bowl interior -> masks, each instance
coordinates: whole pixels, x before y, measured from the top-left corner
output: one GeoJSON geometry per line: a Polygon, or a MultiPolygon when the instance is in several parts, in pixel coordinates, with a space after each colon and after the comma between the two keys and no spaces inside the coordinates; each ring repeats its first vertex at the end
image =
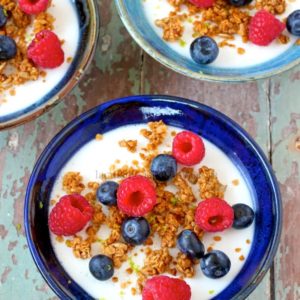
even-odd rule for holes
{"type": "Polygon", "coordinates": [[[137,96],[109,102],[95,108],[79,117],[62,130],[48,145],[35,166],[27,190],[25,208],[25,228],[30,250],[39,269],[46,280],[60,298],[85,299],[91,299],[69,276],[60,265],[52,249],[47,221],[50,194],[57,175],[69,158],[85,144],[94,138],[97,133],[103,133],[124,125],[142,123],[161,119],[168,124],[196,132],[213,143],[229,156],[239,168],[254,196],[257,215],[256,219],[254,239],[252,248],[243,268],[235,279],[221,294],[217,295],[214,299],[236,299],[240,297],[244,298],[254,289],[269,267],[275,254],[279,240],[281,224],[281,203],[276,181],[264,156],[258,147],[244,131],[232,121],[220,113],[206,106],[179,98],[160,96],[137,96]]]}
{"type": "Polygon", "coordinates": [[[92,57],[97,43],[97,35],[99,27],[99,18],[96,3],[94,0],[82,1],[84,0],[66,0],[71,1],[75,8],[79,23],[79,42],[75,56],[74,56],[66,73],[53,89],[36,102],[15,112],[0,116],[0,129],[10,127],[24,122],[44,112],[48,108],[67,95],[78,82],[92,57]]]}
{"type": "Polygon", "coordinates": [[[210,65],[200,65],[196,63],[191,59],[175,51],[156,33],[145,15],[143,7],[143,1],[137,0],[115,0],[122,20],[130,33],[139,45],[150,55],[161,63],[174,70],[188,76],[198,79],[204,79],[214,81],[244,81],[257,79],[271,76],[290,68],[294,66],[300,62],[300,47],[295,44],[282,54],[264,63],[255,65],[250,67],[236,68],[226,68],[214,67],[210,65]]]}

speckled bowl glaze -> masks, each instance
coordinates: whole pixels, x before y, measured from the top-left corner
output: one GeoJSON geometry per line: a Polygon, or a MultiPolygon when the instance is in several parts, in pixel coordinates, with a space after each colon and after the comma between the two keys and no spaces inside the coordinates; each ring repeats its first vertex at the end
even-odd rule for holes
{"type": "Polygon", "coordinates": [[[282,212],[280,195],[276,180],[266,158],[259,147],[241,127],[221,113],[205,105],[180,98],[167,96],[133,96],[108,102],[97,107],[85,113],[77,118],[56,135],[43,152],[36,164],[31,176],[27,189],[24,214],[25,218],[25,228],[29,248],[37,266],[47,282],[61,299],[91,299],[87,291],[83,290],[64,270],[57,260],[51,245],[49,231],[47,223],[50,193],[56,178],[65,163],[85,144],[95,138],[96,133],[105,133],[118,127],[130,124],[145,123],[151,121],[163,120],[168,124],[189,130],[199,134],[220,148],[238,167],[246,181],[255,201],[254,206],[256,210],[255,231],[252,248],[243,268],[234,280],[223,292],[213,298],[222,300],[227,299],[245,299],[262,279],[269,268],[276,252],[281,232],[281,220],[282,212]]]}
{"type": "Polygon", "coordinates": [[[78,15],[80,30],[80,42],[78,49],[69,69],[60,82],[47,94],[37,102],[23,109],[7,115],[0,116],[0,130],[19,125],[39,116],[63,99],[79,82],[93,57],[97,45],[99,28],[99,15],[96,0],[69,0],[74,2],[78,15]]]}
{"type": "Polygon", "coordinates": [[[237,68],[223,68],[213,67],[209,65],[199,65],[192,60],[178,53],[168,46],[158,34],[154,30],[148,21],[143,9],[143,0],[115,0],[116,5],[120,16],[127,29],[136,42],[151,56],[159,62],[171,69],[182,74],[196,79],[220,82],[242,82],[256,80],[276,75],[289,69],[300,63],[300,47],[295,45],[279,56],[262,64],[255,65],[251,67],[237,68]]]}

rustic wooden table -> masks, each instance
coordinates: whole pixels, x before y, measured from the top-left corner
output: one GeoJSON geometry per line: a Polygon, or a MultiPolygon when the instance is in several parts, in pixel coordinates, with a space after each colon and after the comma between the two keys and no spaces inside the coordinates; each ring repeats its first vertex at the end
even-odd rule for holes
{"type": "Polygon", "coordinates": [[[257,141],[270,159],[279,181],[283,198],[284,216],[284,225],[280,247],[273,265],[270,271],[256,290],[249,298],[253,300],[273,299],[284,300],[300,299],[300,244],[298,232],[298,223],[300,216],[300,67],[282,75],[268,80],[236,85],[207,83],[186,78],[167,69],[156,62],[142,51],[127,33],[117,14],[113,1],[100,0],[101,22],[100,43],[94,60],[85,77],[71,95],[49,112],[37,119],[22,126],[0,133],[0,299],[24,299],[28,300],[45,299],[56,299],[54,294],[47,285],[37,270],[29,252],[24,234],[23,217],[23,206],[26,187],[31,171],[38,156],[53,136],[70,121],[83,112],[110,99],[135,94],[167,94],[185,97],[205,103],[225,113],[245,128],[257,141]]]}

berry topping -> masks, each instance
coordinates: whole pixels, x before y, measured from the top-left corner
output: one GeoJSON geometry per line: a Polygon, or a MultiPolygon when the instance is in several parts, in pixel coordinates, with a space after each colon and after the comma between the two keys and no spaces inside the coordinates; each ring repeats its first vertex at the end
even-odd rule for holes
{"type": "Polygon", "coordinates": [[[165,154],[160,154],[153,159],[151,165],[151,172],[155,179],[159,181],[167,181],[175,176],[177,171],[177,164],[176,160],[173,156],[165,154]]]}
{"type": "Polygon", "coordinates": [[[113,181],[107,181],[103,183],[102,183],[98,189],[97,192],[97,197],[100,202],[105,205],[112,206],[117,204],[117,191],[119,184],[113,181]]]}
{"type": "Polygon", "coordinates": [[[200,8],[207,8],[212,7],[215,2],[215,0],[189,0],[189,2],[200,8]]]}
{"type": "Polygon", "coordinates": [[[29,14],[38,14],[44,11],[48,8],[49,2],[49,0],[18,0],[20,8],[24,13],[29,14]]]}
{"type": "Polygon", "coordinates": [[[279,20],[272,14],[265,10],[260,10],[253,16],[250,22],[249,27],[249,40],[255,44],[261,46],[267,46],[280,35],[285,28],[285,24],[279,20]]]}
{"type": "Polygon", "coordinates": [[[92,218],[93,213],[93,209],[86,199],[82,196],[78,194],[70,194],[62,197],[52,210],[49,217],[49,227],[52,232],[57,235],[62,235],[66,236],[75,234],[84,228],[84,227],[92,218]]]}
{"type": "Polygon", "coordinates": [[[210,278],[217,279],[215,278],[220,278],[226,275],[229,271],[231,267],[231,263],[229,258],[228,257],[224,252],[218,250],[214,250],[204,255],[200,262],[200,266],[204,275],[210,278]]]}
{"type": "Polygon", "coordinates": [[[150,226],[148,222],[145,218],[141,217],[133,217],[125,220],[122,225],[122,235],[125,241],[130,244],[135,245],[139,245],[143,243],[148,237],[150,234],[150,226]]]}
{"type": "Polygon", "coordinates": [[[130,216],[142,216],[151,211],[156,203],[156,191],[153,182],[149,179],[140,175],[129,177],[123,180],[120,185],[117,192],[117,203],[120,210],[126,214],[130,216]]]}
{"type": "Polygon", "coordinates": [[[232,226],[234,218],[234,212],[232,207],[225,201],[221,199],[217,198],[212,198],[201,201],[198,205],[196,210],[195,219],[196,224],[203,230],[210,232],[215,232],[222,231],[232,226]]]}
{"type": "Polygon", "coordinates": [[[93,257],[92,258],[89,263],[89,269],[92,275],[97,279],[103,281],[110,279],[113,276],[114,272],[114,268],[112,259],[110,257],[103,255],[97,255],[93,257]]]}
{"type": "Polygon", "coordinates": [[[5,9],[4,10],[3,6],[0,5],[0,28],[4,26],[6,24],[7,20],[7,13],[5,9]]]}
{"type": "Polygon", "coordinates": [[[234,211],[234,217],[233,228],[237,229],[241,229],[249,227],[253,222],[254,220],[254,212],[252,209],[252,208],[245,204],[236,204],[232,207],[234,211]]]}
{"type": "Polygon", "coordinates": [[[44,30],[36,34],[33,40],[30,44],[27,51],[28,57],[38,66],[44,68],[55,68],[61,65],[64,61],[64,53],[62,49],[61,44],[59,39],[55,33],[49,30],[44,30]]]}
{"type": "Polygon", "coordinates": [[[234,6],[238,7],[245,6],[251,3],[254,0],[229,0],[229,3],[234,6]]]}
{"type": "Polygon", "coordinates": [[[157,276],[151,278],[146,281],[142,294],[142,300],[191,300],[191,291],[190,287],[184,280],[175,278],[168,277],[168,276],[161,275],[157,276]]]}
{"type": "Polygon", "coordinates": [[[15,57],[17,53],[17,48],[16,44],[14,40],[8,36],[2,35],[0,35],[0,61],[5,61],[11,59],[15,57]]]}
{"type": "Polygon", "coordinates": [[[173,141],[173,146],[172,151],[173,155],[179,163],[184,165],[191,166],[196,164],[200,162],[204,157],[205,153],[205,149],[204,144],[201,138],[196,134],[192,132],[188,131],[179,132],[175,137],[173,141]]]}
{"type": "Polygon", "coordinates": [[[189,230],[183,230],[179,235],[177,238],[177,243],[179,250],[191,258],[195,259],[199,259],[203,257],[205,251],[203,243],[199,240],[197,236],[193,231],[189,230]]]}
{"type": "Polygon", "coordinates": [[[219,49],[217,43],[211,38],[207,36],[201,36],[203,37],[196,38],[192,43],[190,46],[190,54],[192,58],[196,63],[201,64],[208,64],[213,62],[217,58],[219,53],[219,49]]]}
{"type": "Polygon", "coordinates": [[[291,34],[296,36],[300,37],[300,10],[296,10],[288,16],[287,23],[286,22],[287,29],[291,34]]]}

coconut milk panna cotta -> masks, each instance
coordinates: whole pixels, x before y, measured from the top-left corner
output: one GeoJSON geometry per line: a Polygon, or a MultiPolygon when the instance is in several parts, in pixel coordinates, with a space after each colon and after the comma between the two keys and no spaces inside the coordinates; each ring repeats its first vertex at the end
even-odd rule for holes
{"type": "Polygon", "coordinates": [[[210,64],[215,67],[228,68],[241,68],[256,65],[274,59],[294,45],[300,45],[300,0],[294,0],[178,0],[142,0],[145,14],[153,28],[172,49],[180,54],[193,60],[200,65],[210,64]]]}
{"type": "Polygon", "coordinates": [[[66,74],[77,51],[80,36],[79,31],[79,21],[74,2],[70,0],[37,0],[33,1],[25,0],[0,0],[0,117],[10,114],[25,108],[35,103],[40,100],[56,87],[66,74]]]}
{"type": "Polygon", "coordinates": [[[65,165],[58,175],[52,188],[48,221],[53,249],[60,263],[73,280],[94,298],[106,300],[127,299],[158,300],[199,300],[210,299],[222,292],[234,279],[242,269],[250,251],[254,233],[255,208],[253,206],[254,200],[247,184],[237,167],[222,151],[210,142],[191,132],[165,125],[162,121],[145,124],[124,126],[101,135],[97,134],[95,138],[82,147],[65,165]]]}

